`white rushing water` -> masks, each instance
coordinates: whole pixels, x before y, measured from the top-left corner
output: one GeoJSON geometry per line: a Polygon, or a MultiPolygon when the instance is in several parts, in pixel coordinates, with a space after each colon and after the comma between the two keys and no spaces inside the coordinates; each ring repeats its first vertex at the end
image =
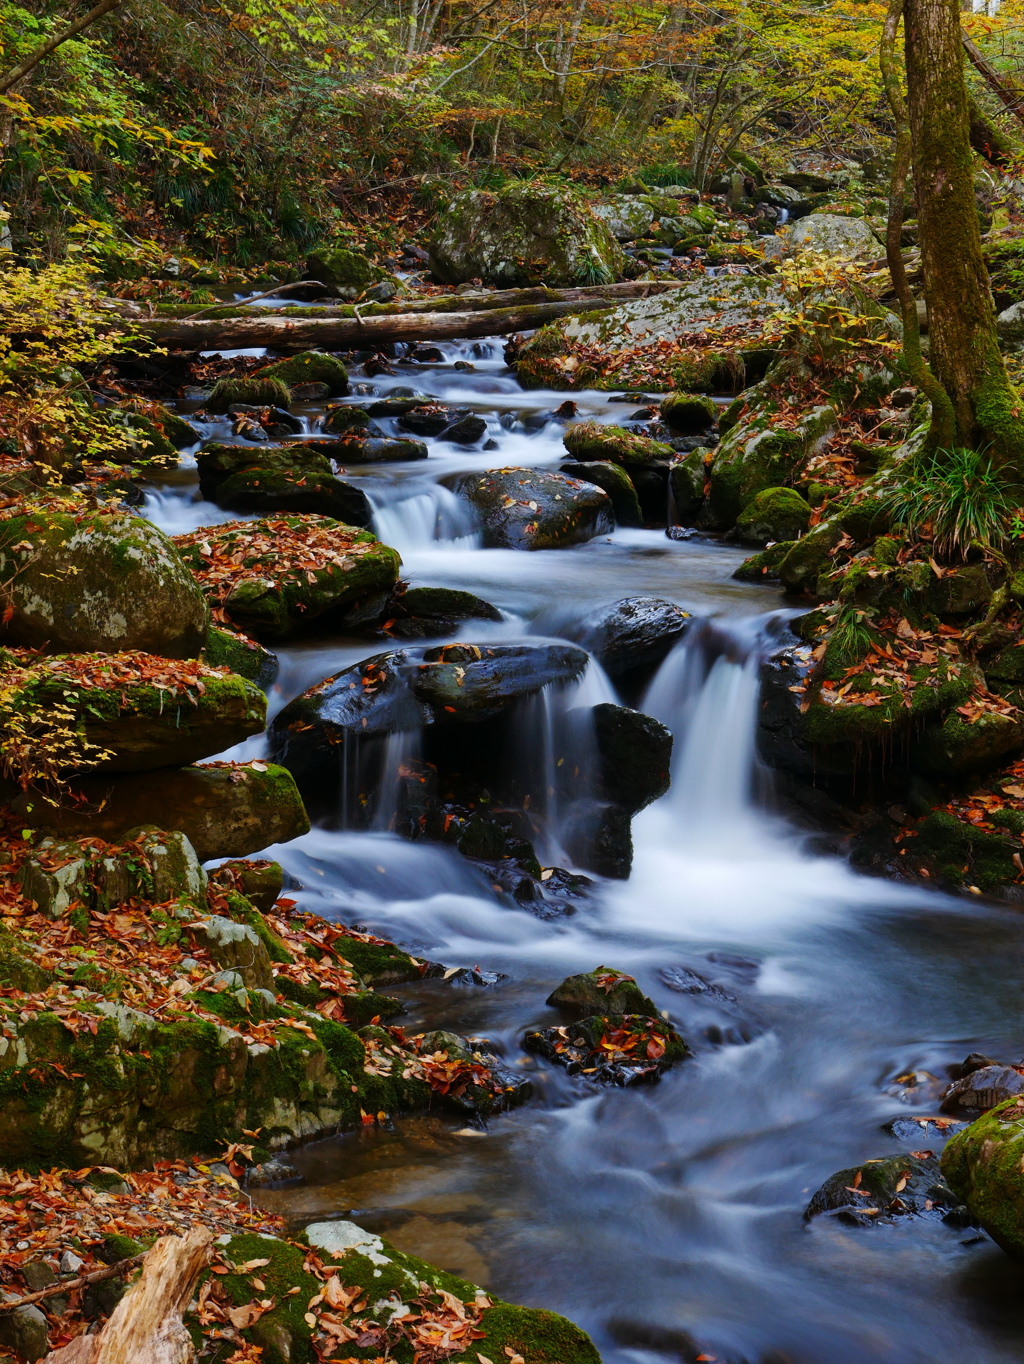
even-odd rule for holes
{"type": "MultiPolygon", "coordinates": [[[[286,866],[295,899],[316,912],[376,930],[429,960],[488,969],[511,977],[490,990],[458,990],[440,981],[388,990],[408,1003],[407,1028],[444,1027],[489,1038],[511,1064],[526,1067],[537,1089],[532,1104],[466,1138],[465,1119],[435,1116],[322,1142],[294,1155],[308,1182],[280,1196],[282,1209],[299,1215],[372,1217],[386,1210],[380,1229],[404,1248],[476,1277],[503,1297],[563,1311],[593,1334],[606,1364],[676,1364],[702,1357],[731,1364],[1000,1364],[1018,1360],[1023,1321],[1013,1269],[989,1243],[938,1222],[854,1230],[801,1216],[809,1196],[833,1171],[904,1148],[881,1125],[913,1111],[889,1087],[897,1074],[943,1068],[973,1049],[1014,1060],[1021,1052],[1019,985],[1024,959],[1018,918],[855,874],[841,858],[811,853],[806,835],[761,802],[770,782],[758,759],[759,660],[785,619],[772,592],[731,578],[743,551],[706,541],[672,544],[658,530],[624,530],[569,550],[531,553],[482,549],[471,515],[436,479],[455,470],[509,466],[558,467],[563,427],[549,415],[567,395],[519,389],[495,342],[442,344],[442,365],[404,365],[364,386],[381,396],[402,385],[480,411],[498,448],[462,450],[432,440],[427,462],[344,472],[368,492],[378,535],[400,551],[408,580],[472,590],[501,608],[502,622],[468,622],[459,639],[537,642],[581,622],[625,595],[654,594],[691,609],[697,618],[635,702],[674,733],[671,790],[633,820],[634,866],[628,881],[594,881],[572,914],[545,920],[496,890],[485,871],[446,845],[404,841],[390,832],[402,769],[421,760],[424,737],[416,731],[391,738],[370,830],[319,829],[266,853],[286,866]],[[522,1054],[523,1030],[556,1020],[543,1001],[560,978],[602,963],[631,973],[684,1034],[696,1054],[651,1089],[596,1090],[522,1054]]],[[[574,804],[589,799],[593,706],[621,699],[593,659],[577,684],[546,688],[520,710],[513,753],[549,804],[538,846],[545,864],[561,861],[574,804]]],[[[316,638],[284,647],[270,713],[309,686],[389,646],[386,641],[316,638]]],[[[232,518],[180,486],[148,493],[145,513],[173,534],[232,518]]],[[[621,421],[632,409],[598,393],[574,393],[580,418],[621,421]]],[[[350,786],[339,772],[338,817],[350,786]]]]}

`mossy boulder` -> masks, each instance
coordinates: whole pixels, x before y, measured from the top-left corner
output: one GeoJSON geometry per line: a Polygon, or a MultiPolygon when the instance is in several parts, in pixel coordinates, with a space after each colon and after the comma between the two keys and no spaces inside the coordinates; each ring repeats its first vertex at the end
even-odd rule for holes
{"type": "Polygon", "coordinates": [[[204,496],[225,509],[239,511],[311,513],[330,517],[348,524],[368,529],[372,522],[372,511],[364,490],[335,477],[329,459],[312,445],[265,448],[215,444],[204,447],[197,456],[201,490],[204,496]]]}
{"type": "Polygon", "coordinates": [[[275,654],[242,634],[211,626],[200,659],[213,667],[224,667],[265,689],[272,684],[279,670],[279,660],[275,654]]]}
{"type": "Polygon", "coordinates": [[[634,484],[626,470],[619,465],[603,459],[599,461],[574,462],[561,465],[559,472],[588,482],[603,490],[609,497],[616,524],[627,527],[641,527],[644,523],[643,514],[634,484]]]}
{"type": "Polygon", "coordinates": [[[517,181],[496,192],[470,189],[456,196],[439,219],[439,228],[429,247],[431,271],[445,283],[458,284],[477,278],[496,287],[518,287],[541,281],[558,287],[612,282],[622,276],[627,262],[609,226],[592,212],[584,197],[572,188],[517,181]]]}
{"type": "Polygon", "coordinates": [[[670,466],[669,475],[669,487],[677,523],[686,526],[695,524],[703,507],[707,483],[707,462],[713,457],[710,449],[699,447],[680,458],[676,458],[670,466]]]}
{"type": "Polygon", "coordinates": [[[831,519],[818,525],[793,544],[775,566],[779,577],[785,588],[792,592],[812,592],[822,574],[833,567],[832,552],[844,538],[844,531],[837,521],[831,519]]]}
{"type": "Polygon", "coordinates": [[[770,581],[778,577],[779,565],[793,547],[795,542],[781,541],[762,551],[747,558],[732,574],[735,579],[745,582],[761,582],[770,581]]]}
{"type": "Polygon", "coordinates": [[[939,1159],[930,1152],[917,1152],[865,1161],[862,1165],[842,1170],[831,1176],[813,1196],[805,1212],[807,1220],[828,1213],[856,1225],[869,1226],[895,1217],[934,1212],[937,1217],[949,1211],[961,1201],[945,1181],[939,1159]]]}
{"type": "Polygon", "coordinates": [[[673,430],[682,435],[691,435],[707,431],[716,425],[720,409],[711,397],[705,395],[688,393],[670,393],[662,401],[660,407],[662,420],[673,430]]]}
{"type": "Polygon", "coordinates": [[[942,1153],[942,1174],[957,1198],[1002,1248],[1017,1257],[1024,1257],[1024,1102],[1018,1097],[999,1105],[956,1134],[947,1144],[942,1153]]]}
{"type": "Polygon", "coordinates": [[[307,258],[307,269],[310,275],[335,289],[342,298],[355,298],[373,284],[392,278],[387,271],[375,265],[363,254],[349,248],[326,244],[312,251],[307,258]]]}
{"type": "Polygon", "coordinates": [[[216,413],[227,412],[228,408],[235,405],[259,407],[274,407],[286,409],[291,406],[291,393],[286,383],[274,376],[259,374],[248,377],[225,377],[217,381],[205,405],[208,411],[216,413]]]}
{"type": "Polygon", "coordinates": [[[790,230],[787,237],[788,245],[796,251],[822,253],[857,260],[871,260],[884,258],[884,248],[867,222],[862,219],[823,212],[814,212],[798,221],[790,230]]]}
{"type": "Polygon", "coordinates": [[[320,383],[327,385],[331,397],[348,393],[348,372],[342,361],[335,356],[318,351],[309,350],[274,362],[257,371],[257,377],[276,379],[290,389],[301,384],[320,383]]]}
{"type": "MultiPolygon", "coordinates": [[[[262,938],[267,941],[261,925],[262,913],[270,911],[281,894],[283,888],[284,874],[280,864],[272,860],[229,859],[220,864],[210,876],[211,885],[224,888],[228,894],[229,912],[234,918],[238,912],[256,928],[262,938]],[[258,917],[254,920],[249,910],[258,917]]],[[[291,961],[291,954],[276,941],[270,952],[272,959],[278,961],[291,961]]]]}
{"type": "Polygon", "coordinates": [[[529,340],[509,353],[520,382],[526,387],[664,390],[712,393],[735,387],[744,375],[744,354],[765,344],[772,327],[770,319],[782,296],[770,280],[753,276],[699,277],[651,298],[632,300],[610,309],[574,315],[541,326],[529,340]],[[725,341],[720,335],[723,328],[738,328],[743,340],[725,341]],[[681,334],[695,339],[694,345],[680,350],[678,343],[681,334]]]}
{"type": "MultiPolygon", "coordinates": [[[[531,1364],[600,1364],[600,1356],[586,1335],[570,1321],[544,1309],[516,1307],[493,1297],[476,1286],[404,1252],[352,1222],[338,1220],[309,1225],[301,1238],[325,1266],[338,1267],[337,1282],[360,1291],[352,1301],[365,1297],[367,1307],[341,1314],[350,1321],[358,1318],[371,1343],[364,1347],[346,1346],[347,1350],[384,1352],[398,1364],[411,1364],[415,1326],[427,1323],[431,1316],[453,1323],[451,1303],[460,1303],[460,1310],[482,1335],[466,1338],[466,1349],[447,1356],[452,1364],[478,1364],[478,1355],[495,1362],[519,1355],[531,1364]]],[[[263,1350],[264,1364],[314,1364],[320,1353],[312,1344],[318,1310],[342,1319],[326,1304],[307,1316],[309,1302],[323,1292],[324,1282],[305,1271],[307,1248],[256,1234],[234,1236],[224,1248],[224,1257],[234,1266],[269,1260],[258,1272],[269,1296],[277,1305],[240,1334],[263,1350]]],[[[257,1296],[249,1272],[215,1276],[218,1291],[231,1305],[244,1306],[257,1296]]]]}
{"type": "Polygon", "coordinates": [[[148,521],[120,511],[94,510],[70,501],[53,507],[28,505],[8,509],[0,520],[0,580],[5,583],[6,622],[0,629],[3,642],[56,652],[139,651],[174,658],[196,657],[202,647],[210,621],[206,601],[172,541],[148,521]]]}
{"type": "Polygon", "coordinates": [[[238,627],[260,639],[283,640],[308,631],[314,621],[325,626],[343,619],[346,611],[379,595],[382,609],[398,577],[401,561],[398,553],[368,533],[327,517],[285,515],[271,519],[228,523],[178,537],[175,542],[200,585],[238,627]]]}
{"type": "Polygon", "coordinates": [[[919,822],[908,853],[913,865],[926,865],[932,872],[954,887],[973,885],[984,892],[998,894],[1017,882],[1019,870],[1013,858],[1021,853],[1020,837],[977,828],[946,810],[935,810],[919,822]]]}
{"type": "Polygon", "coordinates": [[[609,461],[622,465],[647,465],[672,460],[675,453],[672,447],[664,443],[617,426],[600,424],[595,422],[583,422],[566,427],[563,439],[565,448],[574,459],[589,461],[609,461]]]}
{"type": "Polygon", "coordinates": [[[581,1074],[594,1081],[625,1086],[656,1081],[666,1069],[689,1056],[690,1050],[675,1029],[657,1015],[607,1013],[588,1016],[574,1023],[527,1033],[524,1039],[524,1046],[565,1067],[569,1074],[581,1074]]]}
{"type": "Polygon", "coordinates": [[[250,764],[212,764],[123,775],[91,776],[76,779],[75,788],[86,800],[85,806],[61,806],[33,793],[17,797],[12,804],[27,826],[55,829],[58,833],[99,837],[114,842],[142,823],[183,832],[203,862],[218,857],[245,856],[278,842],[285,842],[308,831],[309,821],[291,774],[284,767],[258,762],[250,764]]]}
{"type": "Polygon", "coordinates": [[[613,967],[600,966],[591,971],[567,977],[551,992],[546,1001],[549,1006],[567,1010],[577,1018],[608,1014],[638,1014],[657,1015],[658,1011],[653,1001],[641,991],[634,977],[613,967]]]}
{"type": "MultiPolygon", "coordinates": [[[[177,446],[157,421],[143,413],[123,408],[111,406],[100,410],[97,414],[100,420],[122,443],[118,446],[108,447],[103,456],[113,462],[124,464],[156,460],[175,462],[177,455],[177,446]]],[[[189,444],[197,438],[193,430],[189,444]]]]}
{"type": "Polygon", "coordinates": [[[403,639],[430,638],[452,632],[461,622],[474,619],[503,620],[501,612],[490,603],[476,595],[459,589],[429,587],[405,588],[400,584],[388,606],[388,620],[381,630],[390,637],[403,639]]]}
{"type": "Polygon", "coordinates": [[[592,484],[558,474],[524,468],[505,468],[476,473],[460,473],[446,476],[439,482],[476,508],[482,522],[483,539],[485,547],[530,550],[561,548],[584,542],[615,529],[610,499],[604,491],[592,484]]]}
{"type": "Polygon", "coordinates": [[[48,658],[12,676],[9,705],[27,714],[46,713],[60,705],[69,715],[68,722],[91,749],[85,765],[98,771],[135,772],[187,764],[227,748],[264,728],[266,721],[266,697],[255,685],[236,675],[223,675],[199,668],[183,678],[132,681],[130,676],[139,655],[120,656],[129,666],[118,669],[119,656],[94,655],[48,658]]]}
{"type": "Polygon", "coordinates": [[[794,489],[783,487],[767,488],[756,495],[741,512],[736,523],[736,537],[740,543],[763,548],[770,543],[782,541],[796,541],[808,528],[812,512],[810,505],[794,489]]]}
{"type": "Polygon", "coordinates": [[[1024,748],[1024,716],[1019,712],[1009,714],[987,709],[967,718],[955,711],[945,717],[942,722],[926,727],[915,741],[911,751],[911,761],[914,769],[930,776],[950,779],[982,772],[1024,748]]]}

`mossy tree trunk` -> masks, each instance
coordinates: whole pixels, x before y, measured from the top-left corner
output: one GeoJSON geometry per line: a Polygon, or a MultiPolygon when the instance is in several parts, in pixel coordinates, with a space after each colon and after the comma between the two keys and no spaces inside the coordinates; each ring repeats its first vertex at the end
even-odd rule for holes
{"type": "Polygon", "coordinates": [[[925,292],[928,306],[931,367],[953,403],[959,440],[970,446],[990,445],[994,460],[1018,473],[1024,470],[1024,402],[1010,384],[998,345],[989,279],[982,254],[980,228],[974,194],[973,161],[958,0],[905,0],[904,17],[908,101],[925,292]]]}

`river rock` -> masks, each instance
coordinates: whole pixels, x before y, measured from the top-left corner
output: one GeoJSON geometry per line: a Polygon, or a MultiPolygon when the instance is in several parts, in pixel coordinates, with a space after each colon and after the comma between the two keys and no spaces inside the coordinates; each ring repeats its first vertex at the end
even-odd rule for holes
{"type": "Polygon", "coordinates": [[[1024,1072],[1018,1068],[995,1064],[976,1069],[954,1082],[942,1096],[941,1112],[961,1117],[973,1118],[996,1107],[1008,1100],[1024,1095],[1024,1072]]]}
{"type": "Polygon", "coordinates": [[[610,1013],[658,1015],[657,1006],[640,989],[633,976],[614,968],[600,966],[591,971],[567,977],[551,993],[545,1002],[549,1006],[568,1010],[577,1018],[610,1013]]]}
{"type": "Polygon", "coordinates": [[[667,1068],[690,1055],[689,1049],[676,1031],[660,1017],[634,1014],[609,1014],[587,1017],[575,1023],[526,1033],[523,1046],[566,1068],[568,1074],[582,1074],[597,1082],[622,1086],[656,1081],[667,1068]]]}
{"type": "Polygon", "coordinates": [[[309,821],[291,773],[281,766],[258,762],[247,764],[221,763],[122,775],[88,776],[76,779],[75,787],[85,798],[87,806],[62,808],[36,798],[18,796],[11,805],[28,826],[55,829],[58,833],[97,837],[114,842],[142,824],[179,831],[186,836],[201,861],[227,857],[241,857],[308,832],[309,821]]]}
{"type": "Polygon", "coordinates": [[[381,628],[381,633],[400,639],[430,638],[450,633],[462,622],[474,619],[500,621],[504,618],[497,608],[474,594],[456,589],[424,587],[406,588],[393,594],[387,609],[388,619],[381,628]]]}
{"type": "Polygon", "coordinates": [[[610,604],[578,625],[569,627],[569,636],[588,649],[611,677],[617,679],[639,671],[652,671],[667,655],[687,630],[692,618],[689,612],[671,602],[653,597],[628,597],[610,604]]]}
{"type": "Polygon", "coordinates": [[[707,432],[717,425],[719,413],[718,405],[708,395],[687,393],[671,393],[661,401],[660,412],[663,421],[674,431],[682,435],[693,435],[707,432]]]}
{"type": "Polygon", "coordinates": [[[814,1195],[807,1207],[805,1217],[809,1220],[824,1213],[829,1213],[855,1225],[866,1226],[901,1216],[934,1212],[939,1215],[951,1212],[963,1202],[944,1181],[938,1158],[930,1152],[917,1152],[866,1161],[862,1165],[839,1171],[828,1179],[814,1195]]]}
{"type": "Polygon", "coordinates": [[[270,912],[283,890],[284,876],[283,869],[279,863],[270,860],[230,859],[223,862],[211,873],[209,879],[212,886],[237,891],[263,913],[270,912]]]}
{"type": "Polygon", "coordinates": [[[402,462],[428,458],[428,448],[423,441],[409,438],[375,437],[358,432],[352,432],[334,445],[338,446],[334,456],[343,464],[360,464],[402,462]]]}
{"type": "Polygon", "coordinates": [[[136,772],[189,763],[225,749],[264,728],[266,717],[266,697],[255,685],[235,675],[223,675],[196,663],[178,671],[152,672],[152,657],[134,654],[47,656],[7,680],[14,689],[8,703],[27,713],[46,713],[59,705],[69,713],[69,722],[89,745],[84,768],[112,772],[136,772]]]}
{"type": "Polygon", "coordinates": [[[911,759],[914,769],[927,775],[948,779],[982,772],[998,764],[1007,757],[1024,749],[1024,716],[1019,710],[1009,715],[995,711],[981,712],[966,718],[955,711],[942,720],[928,725],[915,737],[911,752],[911,759]]]}
{"type": "Polygon", "coordinates": [[[1005,1251],[1024,1258],[1024,1189],[1021,1172],[1024,1167],[1024,1100],[1018,1097],[1008,1100],[989,1111],[951,1138],[942,1153],[942,1173],[958,1200],[965,1204],[969,1212],[1005,1251]]]}
{"type": "Polygon", "coordinates": [[[440,482],[475,507],[483,523],[484,547],[529,550],[560,548],[587,541],[598,535],[610,533],[615,527],[609,495],[594,485],[559,474],[520,468],[505,468],[476,473],[459,473],[446,476],[440,482]]]}
{"type": "Polygon", "coordinates": [[[430,269],[444,283],[459,284],[475,278],[495,287],[519,287],[542,281],[555,287],[612,282],[623,275],[626,260],[611,230],[574,189],[531,182],[513,182],[498,191],[467,190],[457,196],[439,216],[439,229],[429,247],[430,269]]]}
{"type": "Polygon", "coordinates": [[[323,625],[344,620],[345,615],[378,595],[382,608],[398,576],[401,561],[396,551],[380,543],[373,535],[325,517],[292,515],[247,522],[231,522],[177,537],[175,542],[211,602],[242,629],[262,639],[286,639],[308,628],[314,620],[323,625]]]}
{"type": "Polygon", "coordinates": [[[312,383],[325,385],[329,396],[343,395],[348,392],[348,373],[342,361],[335,356],[310,350],[274,362],[257,371],[257,377],[268,377],[282,381],[290,390],[312,383]]]}
{"type": "Polygon", "coordinates": [[[364,490],[334,477],[329,460],[312,444],[261,449],[249,447],[214,444],[204,448],[197,456],[201,492],[205,498],[228,510],[319,514],[349,525],[367,528],[372,524],[372,511],[364,490]]]}
{"type": "Polygon", "coordinates": [[[354,299],[378,282],[390,282],[394,279],[387,271],[371,262],[366,256],[352,249],[328,243],[311,251],[307,259],[307,269],[309,276],[331,286],[339,298],[354,299]]]}
{"type": "Polygon", "coordinates": [[[223,970],[238,973],[247,989],[274,991],[274,980],[270,959],[266,946],[252,927],[221,915],[210,915],[188,924],[186,928],[196,945],[206,949],[214,963],[223,970]]]}
{"type": "Polygon", "coordinates": [[[604,460],[589,462],[573,461],[560,466],[559,472],[591,483],[608,494],[616,524],[626,527],[641,527],[644,523],[643,513],[633,481],[628,473],[619,465],[604,460]]]}
{"type": "Polygon", "coordinates": [[[884,257],[885,250],[865,219],[826,213],[812,213],[795,224],[788,233],[789,244],[797,251],[821,253],[858,260],[872,260],[884,257]]]}
{"type": "Polygon", "coordinates": [[[534,694],[547,685],[566,685],[582,676],[588,661],[586,653],[570,645],[554,644],[532,645],[481,645],[451,644],[425,651],[412,679],[412,687],[416,697],[432,707],[435,720],[474,722],[494,717],[522,697],[534,694]]]}
{"type": "Polygon", "coordinates": [[[279,661],[276,655],[246,636],[234,631],[211,627],[203,650],[200,657],[203,662],[214,668],[226,668],[265,690],[272,684],[279,670],[279,661]]]}
{"type": "Polygon", "coordinates": [[[449,1031],[437,1030],[412,1039],[414,1047],[421,1057],[436,1065],[446,1066],[453,1062],[461,1062],[465,1069],[465,1080],[456,1079],[444,1096],[448,1104],[464,1111],[486,1116],[506,1111],[524,1102],[532,1096],[533,1088],[530,1080],[506,1066],[484,1046],[449,1031]],[[480,1075],[479,1067],[486,1069],[486,1075],[480,1075]]]}
{"type": "Polygon", "coordinates": [[[730,388],[744,373],[743,354],[770,343],[771,315],[783,300],[776,284],[767,279],[750,275],[719,277],[701,275],[661,295],[629,301],[604,312],[571,316],[541,326],[529,340],[507,352],[524,387],[679,390],[710,393],[730,388]],[[698,336],[708,332],[709,344],[700,351],[677,353],[672,347],[682,335],[698,336]],[[718,338],[722,328],[740,328],[741,342],[726,343],[718,338]]]}
{"type": "Polygon", "coordinates": [[[600,770],[600,781],[604,796],[633,816],[666,793],[670,785],[670,770],[673,735],[660,721],[637,711],[607,702],[594,706],[592,713],[600,770]]]}
{"type": "MultiPolygon", "coordinates": [[[[15,1357],[31,1364],[48,1354],[49,1348],[47,1319],[37,1305],[19,1306],[8,1312],[0,1312],[0,1346],[13,1352],[15,1357]]],[[[4,1300],[0,1299],[0,1308],[4,1300]]]]}
{"type": "Polygon", "coordinates": [[[1000,340],[1009,345],[1019,345],[1024,342],[1024,300],[1011,305],[999,313],[996,319],[996,326],[1000,340]]]}
{"type": "Polygon", "coordinates": [[[254,375],[242,377],[225,376],[217,381],[204,405],[207,411],[214,413],[226,413],[235,406],[254,409],[273,408],[288,409],[291,404],[291,394],[289,388],[281,379],[267,375],[254,375]]]}
{"type": "Polygon", "coordinates": [[[605,223],[618,242],[632,241],[644,236],[654,221],[654,210],[648,202],[636,195],[616,194],[589,205],[591,213],[605,223]]]}
{"type": "Polygon", "coordinates": [[[766,488],[755,495],[746,505],[736,520],[736,538],[742,544],[763,548],[770,543],[797,540],[808,528],[812,512],[810,505],[793,489],[784,487],[766,488]]]}
{"type": "Polygon", "coordinates": [[[624,466],[637,465],[643,466],[673,460],[675,452],[670,445],[619,427],[590,422],[583,422],[566,427],[562,442],[573,459],[592,461],[610,461],[624,466]]]}
{"type": "Polygon", "coordinates": [[[48,506],[28,504],[6,509],[0,518],[0,581],[4,581],[7,614],[0,632],[2,642],[55,652],[138,651],[174,658],[194,658],[202,647],[209,624],[209,613],[205,600],[171,540],[148,521],[118,510],[95,510],[70,500],[48,506]]]}

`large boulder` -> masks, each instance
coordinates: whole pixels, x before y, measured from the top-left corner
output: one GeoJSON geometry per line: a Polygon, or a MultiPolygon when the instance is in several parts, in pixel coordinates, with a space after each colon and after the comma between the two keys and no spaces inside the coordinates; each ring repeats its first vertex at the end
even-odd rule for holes
{"type": "Polygon", "coordinates": [[[328,285],[342,298],[356,298],[367,289],[380,282],[392,283],[393,277],[387,271],[371,262],[366,256],[349,248],[328,243],[312,251],[307,258],[307,269],[309,277],[328,285]]]}
{"type": "Polygon", "coordinates": [[[956,1196],[999,1245],[1015,1256],[1024,1257],[1024,1185],[1021,1172],[1024,1167],[1024,1098],[1014,1097],[992,1109],[952,1138],[942,1153],[942,1174],[956,1196]]]}
{"type": "Polygon", "coordinates": [[[631,241],[644,236],[654,221],[654,210],[649,202],[637,195],[615,194],[590,204],[590,211],[606,225],[616,239],[621,242],[631,241]]]}
{"type": "Polygon", "coordinates": [[[804,217],[791,228],[788,235],[789,244],[797,251],[821,253],[858,260],[876,259],[884,256],[884,248],[866,221],[860,218],[827,213],[812,213],[804,217]]]}
{"type": "Polygon", "coordinates": [[[639,1014],[656,1015],[658,1011],[653,1001],[641,991],[634,977],[617,969],[601,965],[591,971],[577,974],[566,978],[551,992],[546,1001],[548,1006],[566,1010],[576,1018],[611,1014],[639,1014]]]}
{"type": "Polygon", "coordinates": [[[575,461],[560,465],[559,472],[575,478],[579,478],[600,488],[608,494],[616,523],[625,527],[641,527],[644,523],[643,512],[633,480],[622,466],[602,459],[582,462],[575,461]]]}
{"type": "Polygon", "coordinates": [[[209,611],[202,594],[172,541],[150,522],[118,510],[96,510],[68,499],[62,502],[14,505],[0,512],[0,578],[4,608],[0,637],[4,642],[58,653],[81,651],[138,651],[176,658],[194,658],[202,647],[209,624],[209,611]]]}
{"type": "Polygon", "coordinates": [[[458,473],[441,478],[441,483],[476,508],[482,520],[484,545],[489,548],[507,548],[531,550],[560,548],[584,542],[615,529],[610,499],[604,491],[594,485],[559,474],[521,468],[505,468],[476,473],[458,473]]]}
{"type": "Polygon", "coordinates": [[[788,487],[775,487],[762,490],[753,497],[736,520],[736,538],[742,544],[762,548],[770,543],[797,540],[808,528],[812,512],[811,507],[799,493],[788,487]]]}
{"type": "Polygon", "coordinates": [[[287,841],[309,831],[309,821],[291,773],[282,767],[262,762],[243,764],[222,763],[120,775],[77,778],[74,789],[84,797],[84,805],[62,807],[32,795],[17,797],[11,805],[29,827],[50,828],[64,834],[99,837],[113,842],[145,823],[184,834],[202,861],[224,857],[243,857],[275,843],[287,841]]]}
{"type": "Polygon", "coordinates": [[[930,1213],[940,1216],[951,1211],[959,1203],[955,1193],[943,1180],[944,1168],[929,1150],[869,1160],[858,1166],[839,1171],[830,1177],[813,1196],[804,1214],[808,1220],[823,1214],[830,1214],[854,1225],[871,1226],[897,1217],[930,1213]]]}
{"type": "Polygon", "coordinates": [[[467,190],[457,196],[439,217],[440,227],[429,249],[431,271],[446,283],[457,284],[476,279],[498,287],[525,286],[540,280],[557,287],[611,282],[622,276],[626,261],[613,233],[576,191],[563,187],[517,182],[496,191],[467,190]]]}
{"type": "Polygon", "coordinates": [[[22,716],[49,715],[58,707],[83,743],[84,768],[115,772],[132,772],[183,765],[225,749],[264,728],[266,716],[266,697],[253,683],[193,661],[180,661],[172,668],[156,656],[132,654],[81,654],[41,658],[4,675],[6,701],[4,710],[22,716]]]}
{"type": "Polygon", "coordinates": [[[228,510],[251,512],[311,513],[331,517],[348,525],[369,528],[372,523],[372,511],[364,490],[334,477],[329,459],[312,444],[265,448],[214,443],[203,448],[197,456],[201,492],[205,498],[228,510]]]}
{"type": "Polygon", "coordinates": [[[261,369],[257,374],[279,380],[291,389],[300,385],[312,383],[327,385],[330,397],[348,393],[348,373],[342,361],[335,356],[316,351],[306,351],[275,361],[261,369]]]}
{"type": "Polygon", "coordinates": [[[176,537],[175,543],[212,604],[241,629],[261,639],[286,639],[309,629],[314,620],[320,626],[344,623],[345,615],[378,597],[382,609],[398,577],[401,560],[398,553],[369,534],[326,517],[293,515],[247,522],[231,522],[176,537]]]}
{"type": "Polygon", "coordinates": [[[744,355],[776,344],[773,314],[782,300],[778,287],[768,279],[749,275],[718,277],[703,275],[653,297],[631,300],[607,311],[576,315],[545,324],[527,341],[506,351],[522,385],[529,387],[671,390],[712,393],[737,386],[745,372],[744,355]],[[680,345],[681,336],[693,344],[680,345]]]}

